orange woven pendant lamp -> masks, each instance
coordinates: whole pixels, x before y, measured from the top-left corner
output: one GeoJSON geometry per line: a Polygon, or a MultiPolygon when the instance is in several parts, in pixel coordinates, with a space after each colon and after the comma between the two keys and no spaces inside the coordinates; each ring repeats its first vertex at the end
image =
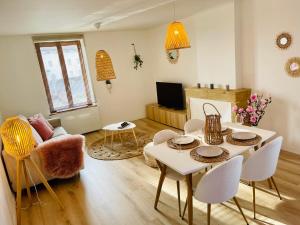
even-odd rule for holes
{"type": "Polygon", "coordinates": [[[176,49],[189,48],[191,47],[190,44],[188,36],[185,30],[184,25],[180,22],[175,21],[171,23],[170,23],[167,30],[165,45],[165,49],[168,50],[176,49]]]}
{"type": "Polygon", "coordinates": [[[62,207],[64,207],[48,183],[46,179],[35,162],[30,158],[30,154],[35,146],[35,142],[30,125],[25,121],[17,117],[13,117],[7,119],[3,124],[0,129],[1,138],[2,138],[4,146],[4,150],[10,155],[15,158],[17,165],[17,177],[16,175],[17,183],[17,225],[21,225],[21,211],[22,201],[21,196],[22,182],[22,178],[23,172],[25,176],[26,186],[27,192],[30,205],[32,204],[32,199],[30,189],[30,183],[28,173],[28,169],[25,163],[25,159],[26,160],[31,163],[33,168],[35,169],[41,180],[44,184],[51,195],[58,203],[62,207]]]}
{"type": "Polygon", "coordinates": [[[176,21],[175,20],[175,0],[173,3],[173,22],[168,25],[165,42],[165,49],[168,50],[173,50],[178,49],[189,48],[191,47],[190,44],[188,36],[184,26],[183,23],[176,21]]]}

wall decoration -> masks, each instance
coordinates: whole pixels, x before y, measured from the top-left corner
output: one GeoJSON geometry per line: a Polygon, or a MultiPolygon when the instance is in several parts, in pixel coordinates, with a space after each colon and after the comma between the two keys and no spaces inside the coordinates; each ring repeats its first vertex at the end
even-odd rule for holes
{"type": "Polygon", "coordinates": [[[284,32],[280,34],[279,34],[276,39],[276,45],[281,49],[286,49],[291,46],[292,41],[292,37],[289,33],[285,32],[284,32]]]}
{"type": "Polygon", "coordinates": [[[285,66],[285,69],[289,76],[290,75],[292,77],[299,77],[300,75],[300,57],[292,57],[294,58],[290,58],[287,62],[285,66]]]}
{"type": "Polygon", "coordinates": [[[137,70],[139,66],[141,68],[143,64],[143,59],[142,61],[141,55],[137,54],[136,50],[135,45],[133,42],[132,44],[134,52],[133,62],[134,64],[134,69],[137,70]]]}
{"type": "Polygon", "coordinates": [[[96,77],[97,81],[109,80],[114,79],[116,78],[112,63],[111,59],[108,53],[104,50],[98,50],[96,54],[96,73],[97,73],[96,77]]]}
{"type": "Polygon", "coordinates": [[[166,50],[167,58],[170,63],[175,64],[178,62],[179,56],[179,50],[177,49],[173,49],[175,50],[166,50]]]}

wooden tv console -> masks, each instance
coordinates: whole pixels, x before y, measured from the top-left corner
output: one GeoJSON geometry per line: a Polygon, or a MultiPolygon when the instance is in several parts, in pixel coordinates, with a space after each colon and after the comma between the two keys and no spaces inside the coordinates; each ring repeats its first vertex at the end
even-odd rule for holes
{"type": "Polygon", "coordinates": [[[154,103],[146,105],[146,117],[151,120],[176,128],[183,130],[185,122],[187,121],[187,111],[185,110],[177,110],[164,107],[157,105],[159,104],[154,103]]]}

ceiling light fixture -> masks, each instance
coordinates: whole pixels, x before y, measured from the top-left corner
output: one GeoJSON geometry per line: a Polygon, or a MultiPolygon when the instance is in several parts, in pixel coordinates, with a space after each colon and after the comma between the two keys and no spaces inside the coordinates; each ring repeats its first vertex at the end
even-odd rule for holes
{"type": "Polygon", "coordinates": [[[165,49],[167,50],[180,49],[184,48],[188,48],[192,47],[190,45],[189,39],[184,27],[183,23],[176,21],[175,20],[175,0],[174,2],[173,9],[174,22],[173,22],[168,25],[165,43],[165,49]]]}

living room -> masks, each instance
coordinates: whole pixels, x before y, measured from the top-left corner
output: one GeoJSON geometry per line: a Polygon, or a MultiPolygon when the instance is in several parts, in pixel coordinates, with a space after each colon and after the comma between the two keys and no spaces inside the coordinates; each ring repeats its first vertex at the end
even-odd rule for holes
{"type": "MultiPolygon", "coordinates": [[[[157,154],[155,147],[149,145],[159,131],[169,129],[181,135],[185,132],[185,124],[191,119],[205,120],[202,103],[213,103],[221,115],[221,123],[230,122],[231,126],[222,124],[229,130],[241,123],[238,111],[230,112],[235,104],[239,107],[245,106],[249,97],[255,95],[263,102],[271,100],[260,119],[252,123],[249,129],[261,137],[260,146],[282,136],[283,140],[277,168],[274,178],[276,185],[272,180],[257,182],[255,219],[253,204],[253,184],[240,182],[237,197],[248,224],[297,224],[300,195],[298,188],[300,143],[298,136],[300,131],[299,120],[300,103],[296,95],[299,84],[299,53],[300,31],[298,27],[300,3],[296,0],[279,1],[265,0],[175,0],[90,1],[84,2],[71,0],[42,3],[32,1],[20,2],[12,1],[3,3],[0,10],[0,74],[0,102],[1,124],[10,118],[20,115],[33,120],[35,115],[41,115],[50,121],[52,128],[62,127],[71,136],[83,138],[83,161],[75,175],[67,179],[48,179],[50,186],[63,206],[63,210],[41,182],[35,185],[31,180],[32,205],[28,207],[29,199],[25,184],[22,193],[21,206],[18,210],[16,174],[15,161],[6,162],[3,155],[8,149],[3,140],[0,191],[0,201],[4,208],[0,215],[0,224],[209,224],[245,224],[244,218],[233,201],[221,204],[213,204],[208,218],[208,206],[191,194],[185,180],[181,181],[179,192],[173,180],[167,177],[162,183],[163,168],[152,168],[149,163],[159,167],[158,162],[180,172],[157,154]],[[54,90],[49,81],[43,49],[57,47],[56,58],[65,84],[63,96],[66,107],[55,106],[54,90]],[[72,88],[69,75],[68,60],[61,58],[67,46],[76,46],[79,50],[74,51],[79,57],[77,67],[82,73],[82,92],[88,97],[84,104],[75,105],[75,93],[80,91],[72,88]],[[177,110],[164,107],[158,92],[158,82],[165,84],[180,84],[183,95],[177,98],[184,105],[177,110]],[[167,28],[174,21],[179,21],[184,27],[190,46],[166,49],[167,28]],[[108,58],[109,75],[101,70],[107,66],[101,66],[103,56],[108,58]],[[189,196],[185,216],[183,211],[187,195],[189,196]],[[178,207],[178,192],[181,193],[181,203],[178,207]],[[161,183],[161,194],[157,195],[161,183]],[[127,123],[119,130],[122,122],[127,123]],[[278,199],[277,186],[281,195],[278,199]],[[177,119],[183,115],[184,119],[177,119]]],[[[202,163],[199,171],[217,169],[219,163],[202,163]]],[[[245,160],[256,146],[252,145],[242,150],[245,160]]],[[[163,92],[172,102],[171,91],[170,86],[164,86],[163,92]]],[[[36,175],[33,167],[23,166],[30,176],[36,175]]],[[[209,144],[204,136],[198,142],[209,144]]],[[[61,146],[55,139],[53,145],[61,146]]],[[[225,137],[222,146],[228,144],[225,137]]],[[[201,132],[205,133],[207,129],[201,128],[201,132]]]]}

